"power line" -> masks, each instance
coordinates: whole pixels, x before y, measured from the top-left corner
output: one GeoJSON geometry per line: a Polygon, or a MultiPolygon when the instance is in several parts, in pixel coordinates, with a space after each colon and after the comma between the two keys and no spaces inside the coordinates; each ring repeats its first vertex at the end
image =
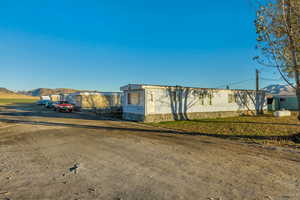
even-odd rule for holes
{"type": "Polygon", "coordinates": [[[248,82],[256,79],[253,78],[251,79],[249,79],[236,82],[225,84],[226,85],[221,85],[215,88],[223,88],[228,86],[237,85],[248,82]]]}
{"type": "MultiPolygon", "coordinates": [[[[255,78],[251,78],[253,79],[248,79],[240,81],[230,83],[218,86],[219,87],[214,87],[217,88],[224,88],[230,86],[242,84],[247,82],[255,80],[255,78]]],[[[283,78],[282,77],[276,78],[278,79],[263,77],[258,78],[263,81],[283,81],[283,78]]]]}
{"type": "Polygon", "coordinates": [[[270,81],[279,81],[283,79],[281,78],[276,79],[266,78],[261,78],[261,80],[270,81]]]}

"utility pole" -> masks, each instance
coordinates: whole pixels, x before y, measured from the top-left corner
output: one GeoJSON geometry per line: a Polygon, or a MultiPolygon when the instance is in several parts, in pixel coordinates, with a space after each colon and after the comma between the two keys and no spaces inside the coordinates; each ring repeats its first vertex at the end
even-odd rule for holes
{"type": "Polygon", "coordinates": [[[260,96],[259,92],[260,88],[260,72],[257,68],[256,70],[256,103],[255,101],[256,106],[255,104],[256,110],[256,115],[259,115],[261,113],[260,96]]]}
{"type": "Polygon", "coordinates": [[[260,72],[257,68],[256,70],[256,91],[257,93],[260,89],[260,72]]]}

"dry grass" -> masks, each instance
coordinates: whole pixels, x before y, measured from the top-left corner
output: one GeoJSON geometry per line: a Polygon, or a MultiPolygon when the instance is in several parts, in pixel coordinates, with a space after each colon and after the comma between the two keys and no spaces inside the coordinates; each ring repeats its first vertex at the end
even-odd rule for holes
{"type": "Polygon", "coordinates": [[[18,94],[12,94],[4,93],[0,93],[0,105],[14,104],[17,103],[32,103],[38,100],[40,99],[37,97],[29,96],[18,94]]]}
{"type": "Polygon", "coordinates": [[[36,100],[40,98],[38,97],[29,96],[25,95],[12,93],[1,93],[0,91],[0,99],[34,99],[36,100]]]}
{"type": "Polygon", "coordinates": [[[261,116],[248,116],[228,118],[207,119],[184,121],[165,122],[157,123],[151,123],[151,125],[175,130],[185,132],[185,133],[206,135],[225,138],[234,139],[250,142],[285,145],[295,145],[300,146],[300,123],[297,119],[295,112],[291,117],[276,118],[269,114],[261,116]]]}
{"type": "Polygon", "coordinates": [[[0,97],[0,105],[4,105],[15,104],[32,103],[33,103],[37,101],[36,99],[1,99],[0,97]]]}

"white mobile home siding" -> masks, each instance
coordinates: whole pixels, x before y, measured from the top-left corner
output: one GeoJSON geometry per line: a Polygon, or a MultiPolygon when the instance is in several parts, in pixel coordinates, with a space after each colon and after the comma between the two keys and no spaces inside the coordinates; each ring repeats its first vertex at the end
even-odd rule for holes
{"type": "MultiPolygon", "coordinates": [[[[212,99],[205,98],[201,101],[197,95],[189,95],[187,99],[187,108],[186,112],[211,112],[234,111],[244,111],[248,109],[255,110],[255,106],[249,98],[249,104],[247,109],[247,107],[237,103],[238,102],[233,102],[229,103],[229,94],[234,95],[234,92],[230,90],[214,90],[212,99]]],[[[172,109],[169,91],[165,89],[146,89],[146,108],[145,115],[154,114],[167,114],[172,112],[172,109]]],[[[179,110],[176,111],[180,112],[179,110]]],[[[179,106],[176,107],[179,108],[179,106]]]]}
{"type": "Polygon", "coordinates": [[[142,121],[167,121],[171,120],[213,117],[217,117],[236,116],[241,114],[250,112],[255,113],[256,107],[258,104],[261,110],[266,110],[265,98],[262,92],[258,97],[254,91],[250,90],[233,90],[211,89],[190,88],[184,87],[137,85],[130,85],[120,88],[124,91],[123,114],[124,119],[142,121]],[[139,92],[140,96],[140,100],[138,105],[131,105],[128,101],[131,92],[135,93],[139,92]]]}

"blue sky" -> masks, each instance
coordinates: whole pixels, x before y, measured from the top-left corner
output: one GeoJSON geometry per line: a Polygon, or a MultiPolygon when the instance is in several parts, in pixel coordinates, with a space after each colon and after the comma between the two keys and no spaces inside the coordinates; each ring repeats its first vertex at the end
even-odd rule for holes
{"type": "MultiPolygon", "coordinates": [[[[245,80],[250,81],[231,86],[235,88],[254,88],[254,74],[254,69],[261,67],[251,59],[258,53],[254,50],[256,36],[253,23],[255,10],[250,0],[207,1],[197,0],[127,0],[85,0],[11,0],[0,2],[0,87],[5,87],[15,90],[24,90],[41,87],[58,88],[58,87],[107,91],[118,91],[120,86],[130,83],[137,83],[179,85],[202,87],[217,87],[245,80]]],[[[269,78],[278,78],[277,74],[263,70],[262,76],[269,78]]],[[[272,82],[263,82],[264,86],[272,82]]]]}

